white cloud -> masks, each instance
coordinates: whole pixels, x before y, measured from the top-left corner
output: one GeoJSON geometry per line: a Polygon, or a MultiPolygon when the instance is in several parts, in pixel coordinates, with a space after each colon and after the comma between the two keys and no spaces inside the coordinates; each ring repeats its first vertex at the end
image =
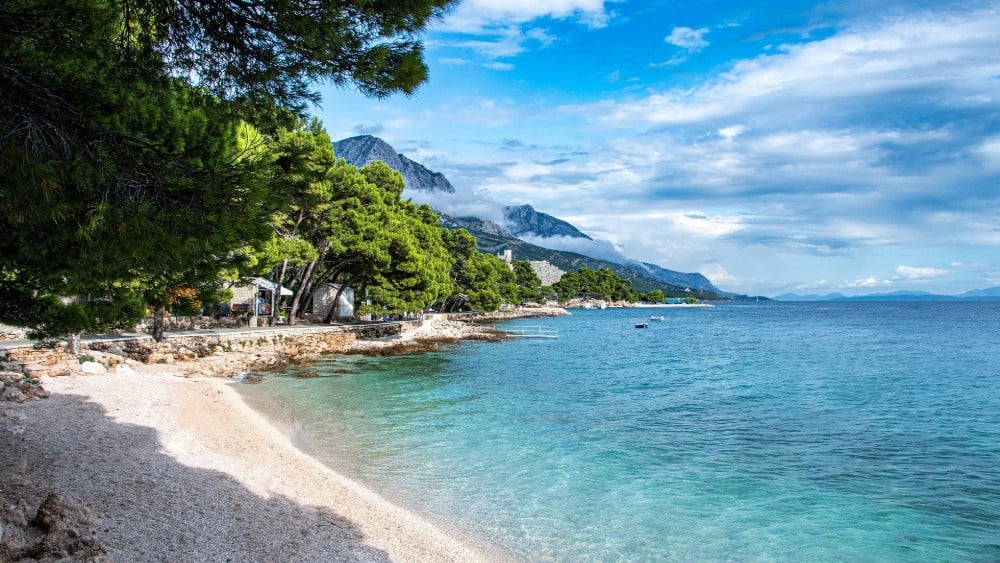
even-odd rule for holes
{"type": "Polygon", "coordinates": [[[650,63],[649,66],[651,68],[658,68],[678,66],[678,65],[682,64],[688,60],[688,56],[681,54],[673,57],[665,61],[660,62],[656,63],[650,63]]]}
{"type": "Polygon", "coordinates": [[[692,52],[699,51],[710,44],[703,37],[709,32],[708,28],[693,29],[689,27],[675,27],[669,35],[664,40],[668,43],[692,52]]]}
{"type": "Polygon", "coordinates": [[[535,163],[525,162],[523,163],[517,163],[509,167],[504,170],[504,175],[509,178],[516,181],[527,181],[539,176],[547,175],[552,171],[551,167],[535,163]]]}
{"type": "Polygon", "coordinates": [[[445,31],[465,33],[480,33],[491,28],[513,24],[517,25],[546,17],[557,19],[574,19],[582,24],[592,28],[599,28],[607,25],[610,15],[605,9],[604,0],[550,0],[543,2],[535,0],[466,0],[451,14],[446,17],[442,25],[445,31]]]}
{"type": "Polygon", "coordinates": [[[493,70],[504,72],[512,71],[515,67],[513,64],[501,62],[493,62],[482,65],[486,68],[493,70]]]}
{"type": "Polygon", "coordinates": [[[721,264],[715,263],[703,265],[699,271],[717,287],[722,286],[737,287],[741,285],[740,279],[728,272],[721,264]]]}
{"type": "MultiPolygon", "coordinates": [[[[756,115],[762,123],[779,118],[799,123],[831,119],[829,113],[817,109],[848,100],[852,105],[841,108],[861,112],[878,100],[895,101],[896,94],[921,89],[934,89],[939,97],[949,95],[969,108],[996,102],[996,77],[1000,72],[1000,46],[995,31],[1000,25],[1000,12],[983,12],[964,17],[938,15],[886,21],[852,28],[826,39],[800,44],[783,46],[776,53],[735,62],[728,72],[696,88],[661,92],[640,99],[599,103],[578,108],[579,113],[605,122],[627,126],[638,124],[687,124],[707,120],[727,119],[739,115],[756,115]]],[[[687,28],[676,28],[676,44],[697,47],[699,36],[687,28]]]]}
{"type": "Polygon", "coordinates": [[[444,57],[438,59],[438,63],[443,65],[450,66],[462,66],[471,64],[471,60],[454,57],[444,57]]]}
{"type": "Polygon", "coordinates": [[[442,118],[466,124],[479,125],[494,128],[503,126],[515,118],[518,113],[518,109],[510,99],[479,98],[465,101],[461,107],[446,106],[441,108],[442,118]]]}
{"type": "Polygon", "coordinates": [[[897,276],[902,279],[909,280],[919,280],[937,277],[950,273],[946,270],[927,267],[915,267],[903,265],[898,265],[895,269],[897,276]]]}
{"type": "Polygon", "coordinates": [[[721,128],[718,131],[719,136],[722,137],[728,141],[730,141],[745,131],[744,127],[740,125],[734,125],[721,128]]]}
{"type": "Polygon", "coordinates": [[[590,240],[582,238],[565,236],[543,237],[522,234],[519,238],[537,246],[556,250],[572,252],[593,258],[622,264],[627,259],[621,248],[610,241],[598,239],[590,240]]]}
{"type": "Polygon", "coordinates": [[[890,280],[883,280],[875,276],[870,276],[868,277],[851,281],[845,281],[841,283],[839,287],[844,289],[863,288],[872,288],[882,286],[888,286],[894,283],[890,280]]]}

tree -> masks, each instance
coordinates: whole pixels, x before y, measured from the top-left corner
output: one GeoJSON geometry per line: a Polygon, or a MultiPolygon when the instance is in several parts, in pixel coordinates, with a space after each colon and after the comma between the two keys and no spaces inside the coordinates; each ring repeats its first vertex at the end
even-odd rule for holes
{"type": "Polygon", "coordinates": [[[477,250],[475,238],[462,228],[446,232],[445,241],[448,249],[455,261],[450,274],[457,290],[447,301],[445,309],[452,311],[467,308],[483,311],[495,311],[505,302],[515,302],[518,298],[517,277],[505,262],[490,254],[481,253],[477,250]]]}
{"type": "Polygon", "coordinates": [[[652,290],[642,294],[641,299],[646,302],[657,303],[664,301],[666,297],[662,290],[652,290]]]}
{"type": "MultiPolygon", "coordinates": [[[[18,303],[0,307],[4,320],[39,327],[51,334],[63,317],[65,331],[73,332],[83,325],[59,314],[56,304],[83,299],[103,303],[122,298],[120,312],[137,312],[118,287],[145,295],[161,320],[166,305],[181,288],[203,288],[214,275],[242,260],[240,250],[273,236],[266,227],[272,203],[249,122],[269,130],[317,98],[307,85],[325,80],[379,97],[395,92],[411,93],[427,77],[419,43],[412,38],[453,3],[449,0],[389,2],[294,1],[261,3],[183,0],[11,0],[0,4],[0,205],[0,270],[7,296],[18,296],[18,303]],[[55,307],[47,317],[38,311],[55,307]]],[[[110,322],[108,316],[92,316],[86,330],[96,330],[110,322]]],[[[83,314],[96,314],[96,309],[84,307],[83,314]]]]}
{"type": "Polygon", "coordinates": [[[532,268],[529,261],[513,260],[512,263],[516,278],[516,282],[519,289],[519,297],[522,302],[527,301],[539,301],[543,299],[540,291],[541,287],[541,280],[532,268]]]}
{"type": "Polygon", "coordinates": [[[603,299],[611,301],[635,301],[636,295],[630,281],[621,278],[608,268],[593,270],[586,268],[582,268],[576,272],[568,272],[552,287],[563,301],[574,298],[583,297],[603,299]]]}
{"type": "Polygon", "coordinates": [[[173,75],[197,77],[198,84],[218,96],[250,104],[301,109],[303,101],[318,102],[318,95],[310,90],[312,83],[328,81],[340,86],[355,85],[366,94],[380,98],[398,92],[410,94],[428,77],[421,43],[414,38],[458,2],[454,0],[291,0],[280,2],[237,2],[225,0],[119,0],[123,23],[121,39],[158,52],[173,75]]]}

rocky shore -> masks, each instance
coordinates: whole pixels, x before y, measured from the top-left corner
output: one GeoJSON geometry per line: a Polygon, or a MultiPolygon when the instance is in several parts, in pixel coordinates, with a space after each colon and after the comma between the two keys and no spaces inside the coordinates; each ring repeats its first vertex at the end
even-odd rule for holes
{"type": "MultiPolygon", "coordinates": [[[[494,561],[508,557],[486,546],[468,545],[322,465],[293,447],[288,437],[247,406],[232,387],[231,376],[244,371],[275,369],[288,362],[306,362],[318,353],[393,354],[429,349],[466,339],[498,340],[503,336],[488,323],[440,318],[414,324],[396,334],[361,339],[330,332],[289,336],[278,332],[250,340],[177,339],[171,344],[95,345],[78,357],[52,350],[42,353],[29,350],[17,358],[0,356],[0,539],[0,561],[326,560],[349,561],[494,561]]],[[[556,308],[508,313],[487,320],[566,313],[556,308]]]]}

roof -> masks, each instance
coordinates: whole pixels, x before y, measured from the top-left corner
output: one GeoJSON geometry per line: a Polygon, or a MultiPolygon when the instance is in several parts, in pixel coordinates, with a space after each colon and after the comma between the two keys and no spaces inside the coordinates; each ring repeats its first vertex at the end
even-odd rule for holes
{"type": "MultiPolygon", "coordinates": [[[[259,277],[257,277],[251,282],[259,288],[265,289],[269,291],[274,292],[277,286],[275,282],[259,277]]],[[[283,296],[292,296],[293,292],[289,289],[285,287],[281,287],[281,292],[279,293],[283,296]]]]}

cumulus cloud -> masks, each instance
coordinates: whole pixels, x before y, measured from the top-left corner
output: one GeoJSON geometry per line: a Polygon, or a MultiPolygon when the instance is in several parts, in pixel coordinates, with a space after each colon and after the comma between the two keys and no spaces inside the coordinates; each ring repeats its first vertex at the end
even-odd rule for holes
{"type": "Polygon", "coordinates": [[[694,52],[699,51],[710,44],[703,37],[709,32],[708,28],[693,29],[689,27],[675,27],[669,35],[664,40],[668,43],[689,51],[694,52]]]}
{"type": "Polygon", "coordinates": [[[426,204],[436,211],[455,217],[474,217],[495,222],[502,225],[504,220],[503,211],[504,205],[494,200],[486,193],[482,191],[466,191],[457,189],[455,193],[438,192],[406,189],[403,194],[403,198],[409,198],[417,204],[426,204]]]}
{"type": "Polygon", "coordinates": [[[565,19],[572,18],[589,27],[598,28],[607,25],[610,15],[604,6],[605,0],[552,0],[544,2],[533,0],[466,0],[445,19],[441,27],[446,31],[476,34],[497,27],[523,24],[541,18],[565,19]]]}
{"type": "Polygon", "coordinates": [[[1000,163],[1000,80],[1000,35],[1000,11],[971,13],[919,14],[854,25],[825,38],[780,47],[772,53],[734,62],[727,71],[694,87],[657,92],[645,96],[561,108],[562,115],[577,115],[621,135],[601,149],[637,178],[639,189],[616,190],[617,197],[650,207],[691,203],[705,209],[741,209],[742,228],[724,236],[739,244],[773,248],[785,252],[823,256],[847,255],[859,247],[928,241],[986,245],[1000,244],[995,218],[1000,211],[1000,199],[995,189],[1000,163]]]}
{"type": "MultiPolygon", "coordinates": [[[[425,43],[431,48],[473,51],[478,57],[494,60],[514,57],[531,49],[544,49],[559,40],[547,30],[532,23],[542,19],[569,20],[593,29],[606,26],[613,13],[605,10],[604,0],[556,0],[548,2],[538,2],[531,0],[468,0],[463,2],[438,25],[434,26],[435,37],[425,43]]],[[[508,62],[495,62],[484,67],[505,71],[514,69],[508,62]]]]}
{"type": "Polygon", "coordinates": [[[885,280],[881,279],[877,276],[868,276],[868,277],[856,280],[842,282],[839,287],[844,289],[867,288],[871,288],[882,287],[892,285],[892,280],[885,280]]]}
{"type": "MultiPolygon", "coordinates": [[[[1000,56],[987,54],[998,49],[994,31],[1000,23],[1000,14],[985,11],[969,17],[928,15],[861,25],[823,40],[783,46],[775,53],[735,62],[727,72],[695,88],[662,92],[639,99],[581,106],[578,111],[606,122],[633,125],[637,123],[685,124],[757,113],[764,122],[780,116],[792,118],[794,123],[813,124],[861,114],[877,116],[877,111],[866,113],[874,105],[890,105],[900,101],[927,102],[923,98],[905,94],[917,90],[933,91],[957,104],[959,108],[996,104],[996,77],[1000,67],[1000,56]],[[838,104],[836,113],[817,111],[817,104],[838,104]]],[[[698,46],[695,36],[688,32],[677,33],[677,43],[698,46]]]]}
{"type": "Polygon", "coordinates": [[[907,280],[916,280],[927,279],[942,276],[950,273],[946,270],[927,267],[915,267],[903,265],[898,265],[894,270],[899,278],[907,280]]]}

